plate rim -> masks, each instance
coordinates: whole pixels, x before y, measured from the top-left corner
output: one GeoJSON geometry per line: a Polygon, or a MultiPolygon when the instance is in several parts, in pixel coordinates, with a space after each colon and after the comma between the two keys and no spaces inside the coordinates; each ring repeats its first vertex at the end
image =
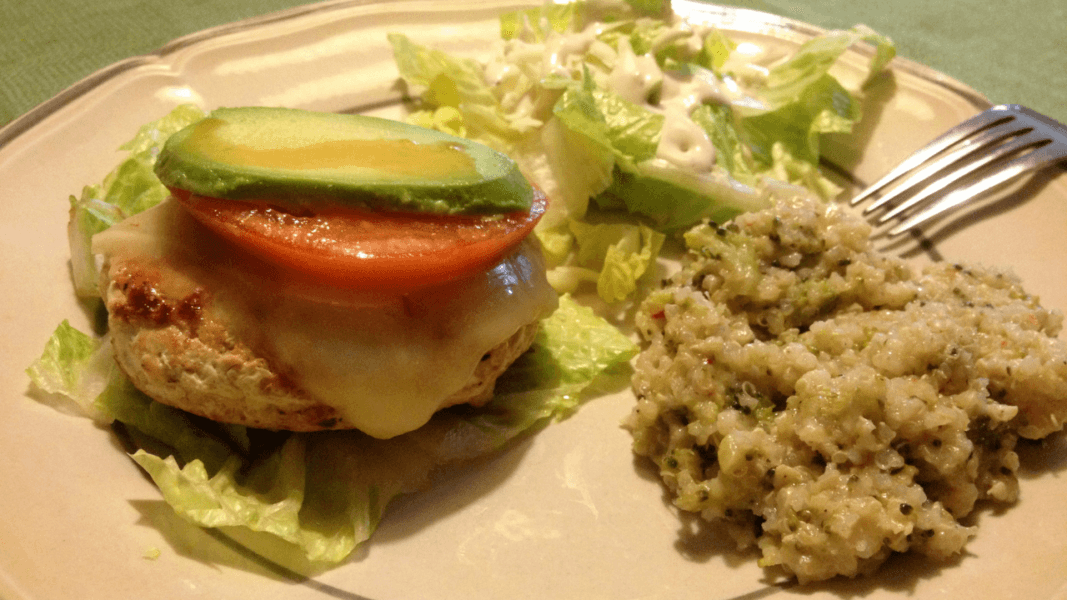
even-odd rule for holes
{"type": "MultiPolygon", "coordinates": [[[[318,3],[275,12],[214,27],[177,38],[153,53],[134,56],[99,70],[0,129],[0,151],[46,119],[82,98],[102,85],[124,76],[141,66],[161,63],[167,64],[168,57],[176,52],[264,26],[291,21],[310,15],[362,6],[389,5],[394,7],[420,3],[420,0],[402,0],[388,3],[381,0],[327,0],[318,3]],[[31,117],[21,130],[11,127],[27,117],[31,117]]],[[[690,7],[710,15],[721,14],[735,14],[739,21],[753,20],[771,27],[793,31],[805,35],[815,35],[826,30],[804,22],[759,11],[726,6],[694,0],[676,1],[679,6],[690,7]]],[[[991,104],[981,94],[962,83],[922,64],[898,57],[893,61],[893,67],[935,84],[979,107],[983,104],[991,104]]],[[[472,0],[481,5],[505,4],[499,0],[472,0]]],[[[867,49],[861,47],[854,49],[864,54],[867,49]]],[[[762,32],[770,35],[772,30],[768,29],[762,32]]]]}
{"type": "MultiPolygon", "coordinates": [[[[265,26],[292,21],[312,15],[364,6],[411,4],[421,0],[401,0],[397,2],[382,0],[325,0],[313,3],[280,10],[203,29],[174,39],[154,51],[129,57],[96,70],[6,124],[0,128],[0,152],[39,124],[98,88],[143,66],[161,63],[168,66],[167,58],[179,51],[204,43],[265,26]]],[[[724,5],[702,0],[676,0],[673,4],[675,12],[686,13],[694,12],[716,17],[733,16],[733,21],[761,25],[762,29],[751,28],[752,32],[768,33],[772,29],[792,31],[805,36],[813,37],[829,31],[823,27],[795,19],[757,10],[724,5]]],[[[965,99],[979,110],[991,107],[993,103],[981,93],[965,83],[923,64],[902,56],[895,56],[889,66],[939,86],[965,99]]],[[[854,49],[869,56],[874,50],[868,44],[854,49]]]]}

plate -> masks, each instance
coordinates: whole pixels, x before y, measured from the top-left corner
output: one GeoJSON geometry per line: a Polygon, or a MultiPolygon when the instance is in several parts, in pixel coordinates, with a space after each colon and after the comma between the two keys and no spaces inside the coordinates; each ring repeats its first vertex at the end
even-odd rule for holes
{"type": "MultiPolygon", "coordinates": [[[[138,57],[103,70],[0,131],[0,243],[5,260],[0,298],[0,391],[0,597],[10,600],[122,598],[392,599],[397,598],[652,598],[751,599],[801,594],[812,599],[860,595],[870,598],[1066,598],[1067,590],[1067,484],[1062,475],[1067,457],[1062,435],[1051,440],[1042,460],[1025,456],[1020,503],[1003,512],[978,511],[979,532],[958,561],[932,565],[910,555],[891,560],[876,577],[795,588],[772,586],[751,556],[738,556],[713,529],[701,529],[673,513],[654,474],[630,453],[630,436],[618,426],[633,400],[625,391],[593,401],[574,415],[494,455],[446,474],[428,491],[404,497],[392,504],[375,536],[343,565],[309,580],[250,554],[220,534],[190,526],[173,514],[109,431],[28,398],[26,368],[61,319],[88,330],[90,321],[71,293],[65,236],[67,197],[101,178],[121,158],[116,149],[142,124],[187,101],[204,105],[278,105],[399,117],[404,105],[386,34],[398,30],[429,46],[474,57],[485,55],[498,35],[497,14],[526,4],[505,0],[328,2],[207,31],[172,43],[155,55],[138,57]]],[[[997,204],[963,226],[951,222],[929,241],[896,251],[913,254],[916,261],[944,259],[1011,265],[1048,306],[1067,309],[1067,263],[1057,260],[1067,249],[1067,178],[1054,174],[1029,181],[1020,201],[997,204]]],[[[938,132],[989,105],[980,94],[921,65],[898,59],[883,85],[896,88],[867,96],[867,119],[856,141],[833,139],[827,157],[859,181],[869,181],[938,132]]],[[[757,12],[677,0],[675,9],[693,19],[717,24],[744,43],[789,49],[820,31],[813,26],[757,12]]],[[[868,56],[858,50],[849,52],[837,68],[842,78],[854,77],[868,56]]]]}

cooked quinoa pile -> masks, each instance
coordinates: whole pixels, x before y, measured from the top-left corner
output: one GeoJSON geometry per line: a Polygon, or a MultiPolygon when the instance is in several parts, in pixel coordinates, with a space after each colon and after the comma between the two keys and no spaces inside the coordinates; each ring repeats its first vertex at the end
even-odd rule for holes
{"type": "Polygon", "coordinates": [[[836,206],[797,197],[762,212],[746,214],[723,226],[703,224],[685,234],[688,251],[681,270],[645,300],[635,320],[646,345],[637,362],[633,385],[638,401],[626,424],[633,434],[635,452],[653,459],[679,508],[723,524],[741,548],[758,545],[763,567],[779,566],[803,582],[871,572],[894,552],[914,551],[940,560],[960,552],[975,530],[961,522],[981,500],[1007,504],[1017,500],[1019,459],[1014,449],[1019,438],[1039,439],[1060,429],[1067,414],[1067,348],[1058,337],[1063,316],[1040,306],[1008,271],[940,263],[919,272],[903,261],[872,250],[868,224],[836,206]]]}

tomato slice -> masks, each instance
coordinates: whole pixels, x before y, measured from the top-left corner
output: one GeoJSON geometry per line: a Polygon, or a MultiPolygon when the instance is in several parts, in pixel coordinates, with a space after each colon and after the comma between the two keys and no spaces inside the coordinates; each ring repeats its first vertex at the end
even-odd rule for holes
{"type": "Polygon", "coordinates": [[[545,211],[548,199],[536,187],[531,211],[488,216],[437,216],[424,214],[376,211],[330,206],[311,214],[294,214],[267,202],[235,201],[202,196],[171,188],[172,194],[198,221],[219,235],[263,260],[280,265],[332,286],[391,292],[405,292],[449,281],[489,268],[515,248],[530,233],[545,211]]]}

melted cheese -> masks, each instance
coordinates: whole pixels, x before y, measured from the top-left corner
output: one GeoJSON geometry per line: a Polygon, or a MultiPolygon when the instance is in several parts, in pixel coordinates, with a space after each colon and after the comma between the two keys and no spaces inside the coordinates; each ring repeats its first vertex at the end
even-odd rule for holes
{"type": "Polygon", "coordinates": [[[170,272],[160,292],[175,299],[199,289],[207,292],[203,318],[216,319],[316,399],[335,408],[346,421],[375,437],[388,438],[420,427],[441,407],[443,400],[463,387],[485,353],[527,324],[548,315],[556,307],[557,297],[545,278],[540,249],[532,238],[489,270],[466,279],[399,297],[385,297],[348,290],[331,289],[301,281],[241,254],[205,230],[171,200],[125,221],[94,237],[93,250],[115,261],[149,262],[163,266],[170,272]]]}

